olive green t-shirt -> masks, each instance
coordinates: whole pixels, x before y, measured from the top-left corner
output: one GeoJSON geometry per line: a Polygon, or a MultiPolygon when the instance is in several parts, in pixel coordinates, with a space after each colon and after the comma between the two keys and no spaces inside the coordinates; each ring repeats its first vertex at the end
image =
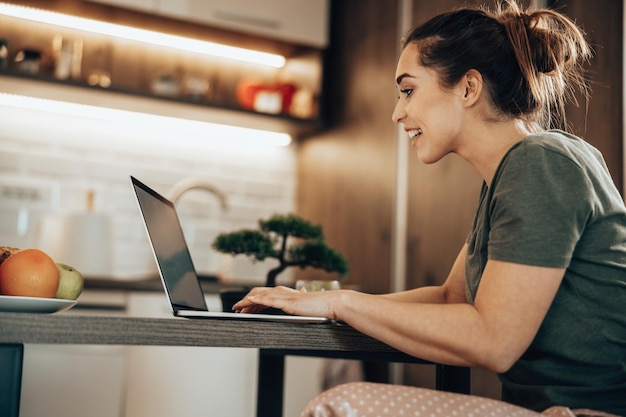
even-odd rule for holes
{"type": "Polygon", "coordinates": [[[583,140],[560,131],[549,131],[529,136],[511,148],[500,163],[491,185],[483,185],[479,205],[468,241],[469,247],[466,265],[466,291],[469,302],[473,302],[479,287],[482,272],[488,259],[538,266],[566,268],[565,276],[553,302],[531,345],[511,369],[499,376],[503,385],[503,400],[539,411],[554,405],[594,409],[626,416],[626,211],[621,195],[615,187],[601,154],[583,140]]]}

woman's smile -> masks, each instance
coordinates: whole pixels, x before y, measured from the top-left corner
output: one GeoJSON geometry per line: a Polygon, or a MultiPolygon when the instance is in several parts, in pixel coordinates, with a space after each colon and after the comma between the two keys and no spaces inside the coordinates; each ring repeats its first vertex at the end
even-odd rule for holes
{"type": "Polygon", "coordinates": [[[412,129],[407,131],[409,138],[411,142],[411,146],[415,147],[417,140],[422,134],[422,129],[412,129]]]}

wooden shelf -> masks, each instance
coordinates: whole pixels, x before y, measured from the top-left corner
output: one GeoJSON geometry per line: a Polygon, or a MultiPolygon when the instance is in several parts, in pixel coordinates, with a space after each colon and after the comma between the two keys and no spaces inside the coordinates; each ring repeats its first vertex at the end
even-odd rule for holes
{"type": "Polygon", "coordinates": [[[38,75],[34,76],[16,73],[11,71],[0,71],[0,92],[75,103],[119,109],[206,122],[226,124],[289,133],[296,139],[308,136],[322,128],[319,119],[300,119],[288,116],[260,113],[239,108],[219,105],[212,103],[194,101],[190,99],[163,97],[140,92],[116,88],[104,88],[88,85],[82,82],[58,80],[52,77],[38,75]]]}
{"type": "Polygon", "coordinates": [[[101,5],[73,0],[62,0],[53,3],[37,0],[28,0],[27,4],[70,14],[202,40],[224,42],[231,45],[280,54],[287,57],[287,65],[278,69],[228,60],[69,29],[2,16],[0,22],[9,51],[8,68],[0,71],[2,92],[33,95],[44,98],[75,101],[79,103],[99,105],[106,101],[110,107],[121,108],[164,115],[248,126],[273,126],[298,138],[312,134],[321,128],[320,97],[322,93],[322,51],[315,48],[288,44],[255,36],[248,36],[184,21],[101,5]],[[237,97],[237,91],[242,81],[269,86],[292,83],[302,95],[311,99],[304,99],[305,107],[291,107],[278,115],[244,109],[237,97]],[[59,38],[66,40],[81,40],[80,73],[76,79],[60,80],[54,76],[56,62],[52,39],[59,38]],[[14,62],[17,52],[28,49],[41,52],[40,68],[36,75],[27,75],[14,62]],[[163,77],[169,77],[177,81],[180,87],[178,94],[167,96],[155,94],[154,82],[163,77]],[[208,90],[194,99],[187,94],[185,84],[194,80],[209,84],[208,90]],[[103,74],[111,81],[108,88],[89,85],[88,80],[95,74],[103,74]],[[11,86],[19,84],[22,90],[11,86]],[[303,119],[295,115],[307,115],[303,119]]]}

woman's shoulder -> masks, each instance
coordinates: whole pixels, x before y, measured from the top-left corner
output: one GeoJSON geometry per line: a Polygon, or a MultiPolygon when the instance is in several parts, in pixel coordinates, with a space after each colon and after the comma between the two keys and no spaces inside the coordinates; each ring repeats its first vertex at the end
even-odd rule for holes
{"type": "Polygon", "coordinates": [[[577,165],[586,165],[590,160],[595,162],[604,160],[601,153],[594,147],[583,139],[572,134],[559,130],[548,130],[537,133],[534,133],[527,136],[514,147],[511,149],[509,157],[514,158],[525,158],[537,159],[540,155],[542,159],[560,159],[564,158],[573,162],[577,165]]]}

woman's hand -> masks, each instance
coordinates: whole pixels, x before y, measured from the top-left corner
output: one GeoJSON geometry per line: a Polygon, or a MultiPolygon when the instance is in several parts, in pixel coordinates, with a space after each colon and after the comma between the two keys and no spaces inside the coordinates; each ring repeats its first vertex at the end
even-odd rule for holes
{"type": "Polygon", "coordinates": [[[333,308],[334,300],[341,295],[344,291],[340,290],[308,292],[303,289],[299,291],[294,289],[282,286],[275,287],[258,287],[253,289],[241,300],[232,307],[236,312],[243,313],[255,313],[269,307],[281,309],[289,314],[300,315],[324,317],[332,319],[337,319],[333,308]]]}

